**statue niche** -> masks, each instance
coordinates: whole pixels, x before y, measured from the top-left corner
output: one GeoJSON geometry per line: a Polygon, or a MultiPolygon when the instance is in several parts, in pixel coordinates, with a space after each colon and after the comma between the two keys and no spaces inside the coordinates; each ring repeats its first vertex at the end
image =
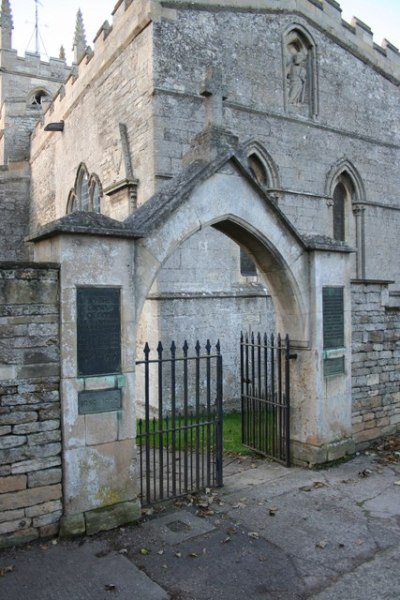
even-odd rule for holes
{"type": "Polygon", "coordinates": [[[313,46],[300,30],[295,29],[290,31],[285,37],[284,49],[285,71],[285,90],[286,106],[288,110],[297,112],[306,116],[316,116],[315,81],[315,54],[313,46]]]}

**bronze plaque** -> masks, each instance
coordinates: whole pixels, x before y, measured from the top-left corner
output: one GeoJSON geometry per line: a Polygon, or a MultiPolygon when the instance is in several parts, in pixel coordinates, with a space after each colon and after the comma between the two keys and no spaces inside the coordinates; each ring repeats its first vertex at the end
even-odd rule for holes
{"type": "Polygon", "coordinates": [[[78,413],[82,415],[108,412],[120,410],[122,407],[121,389],[108,389],[106,390],[82,391],[78,393],[78,413]]]}
{"type": "Polygon", "coordinates": [[[82,288],[77,288],[77,350],[78,376],[99,375],[117,373],[121,372],[121,338],[120,307],[120,290],[115,288],[82,288]]]}
{"type": "Polygon", "coordinates": [[[343,289],[342,287],[323,287],[323,335],[324,349],[329,349],[344,348],[344,312],[343,289]]]}

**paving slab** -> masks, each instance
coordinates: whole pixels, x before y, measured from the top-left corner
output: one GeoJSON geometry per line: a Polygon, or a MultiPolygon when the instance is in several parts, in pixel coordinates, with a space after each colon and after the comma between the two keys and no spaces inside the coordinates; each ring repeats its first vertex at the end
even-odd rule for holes
{"type": "Polygon", "coordinates": [[[71,600],[111,600],[116,597],[120,600],[131,600],[135,598],[146,600],[168,600],[169,597],[162,588],[122,555],[106,550],[104,544],[88,540],[81,545],[69,542],[56,544],[36,544],[31,547],[0,554],[0,569],[12,566],[15,570],[0,578],[0,597],[9,600],[71,600]]]}
{"type": "Polygon", "coordinates": [[[400,514],[400,466],[371,455],[362,455],[351,461],[334,468],[314,471],[296,468],[290,469],[255,458],[228,458],[225,471],[225,486],[199,497],[189,496],[157,506],[136,526],[124,527],[79,541],[35,544],[25,548],[0,552],[0,568],[15,566],[15,570],[0,578],[0,597],[9,600],[90,600],[124,599],[157,600],[245,600],[249,598],[268,600],[399,600],[400,514]]]}

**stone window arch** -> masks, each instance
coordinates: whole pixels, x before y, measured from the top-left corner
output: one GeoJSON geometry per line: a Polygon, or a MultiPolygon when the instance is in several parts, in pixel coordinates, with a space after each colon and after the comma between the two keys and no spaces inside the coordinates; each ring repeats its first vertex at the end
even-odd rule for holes
{"type": "Polygon", "coordinates": [[[76,211],[91,212],[101,213],[101,200],[103,192],[99,177],[93,173],[89,176],[88,170],[85,164],[82,162],[78,169],[75,181],[74,188],[70,191],[67,203],[66,213],[69,214],[76,211]]]}
{"type": "Polygon", "coordinates": [[[325,193],[331,200],[327,202],[332,208],[332,237],[339,241],[343,241],[356,250],[355,259],[355,275],[360,279],[365,278],[365,228],[364,217],[366,196],[363,182],[357,170],[349,160],[343,159],[335,164],[328,175],[325,188],[325,193]]]}
{"type": "Polygon", "coordinates": [[[37,107],[41,107],[44,102],[50,102],[52,98],[50,92],[43,88],[35,88],[30,94],[28,98],[28,106],[37,107]]]}
{"type": "Polygon", "coordinates": [[[81,165],[78,172],[75,189],[79,205],[79,210],[84,211],[89,211],[89,177],[88,172],[85,166],[81,165]]]}
{"type": "Polygon", "coordinates": [[[97,213],[101,213],[101,207],[102,187],[99,179],[96,174],[92,174],[90,178],[89,185],[89,204],[90,210],[97,213]]]}
{"type": "Polygon", "coordinates": [[[244,149],[247,165],[252,175],[260,185],[266,189],[274,188],[275,189],[280,188],[280,181],[278,169],[272,158],[263,146],[263,145],[255,140],[251,140],[245,144],[244,149]]]}
{"type": "Polygon", "coordinates": [[[283,35],[283,54],[285,102],[286,111],[309,117],[314,118],[318,115],[317,70],[316,46],[310,34],[303,26],[296,24],[289,28],[283,35]]]}
{"type": "Polygon", "coordinates": [[[69,194],[67,204],[66,214],[70,214],[77,211],[78,209],[78,204],[76,196],[75,191],[76,190],[72,189],[69,194]]]}

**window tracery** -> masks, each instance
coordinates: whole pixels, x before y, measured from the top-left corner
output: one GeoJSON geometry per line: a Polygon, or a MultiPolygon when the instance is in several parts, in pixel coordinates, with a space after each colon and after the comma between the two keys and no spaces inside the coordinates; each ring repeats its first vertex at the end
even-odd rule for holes
{"type": "Polygon", "coordinates": [[[78,169],[74,187],[70,192],[68,199],[66,212],[69,214],[76,211],[93,212],[100,213],[101,209],[102,187],[99,179],[96,174],[91,174],[89,178],[88,168],[82,163],[78,169]]]}

